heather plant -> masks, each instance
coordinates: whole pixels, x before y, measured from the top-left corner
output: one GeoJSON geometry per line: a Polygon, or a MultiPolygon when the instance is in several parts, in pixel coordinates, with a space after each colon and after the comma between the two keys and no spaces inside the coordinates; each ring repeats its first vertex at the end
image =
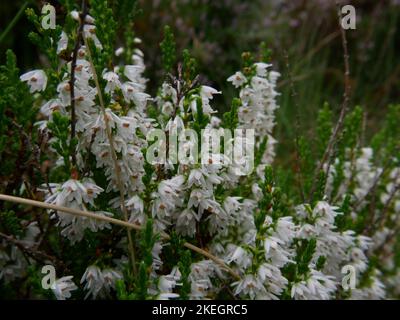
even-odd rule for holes
{"type": "Polygon", "coordinates": [[[21,74],[11,52],[7,54],[7,63],[0,71],[1,138],[0,143],[2,176],[0,214],[0,292],[3,297],[99,299],[379,299],[398,297],[400,285],[399,233],[400,195],[400,130],[396,122],[400,117],[400,105],[391,105],[381,130],[370,139],[365,134],[365,117],[362,107],[350,105],[351,83],[345,31],[340,29],[344,53],[344,97],[338,116],[326,102],[319,110],[313,138],[298,130],[294,145],[296,156],[288,167],[276,162],[275,150],[279,140],[275,133],[279,93],[276,85],[280,75],[270,63],[271,54],[264,42],[256,53],[243,52],[241,69],[225,77],[235,93],[227,112],[217,113],[213,97],[224,93],[202,83],[198,76],[196,60],[189,50],[178,51],[172,28],[165,27],[159,51],[163,67],[159,87],[148,89],[142,41],[130,30],[137,7],[130,1],[119,1],[115,8],[105,0],[92,0],[78,8],[73,1],[62,1],[67,15],[52,29],[43,28],[42,17],[29,8],[26,13],[36,30],[28,36],[47,57],[50,64],[21,74]],[[200,160],[193,156],[204,145],[195,142],[201,137],[208,139],[208,132],[229,132],[231,136],[200,160]],[[225,162],[230,145],[254,146],[254,153],[225,162]],[[243,172],[251,157],[255,169],[243,172]],[[47,274],[53,267],[56,274],[53,280],[47,274]]]}

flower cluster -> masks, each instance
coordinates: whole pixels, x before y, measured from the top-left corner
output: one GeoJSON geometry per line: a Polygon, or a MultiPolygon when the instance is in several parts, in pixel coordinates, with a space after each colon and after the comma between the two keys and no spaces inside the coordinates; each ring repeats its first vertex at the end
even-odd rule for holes
{"type": "MultiPolygon", "coordinates": [[[[52,289],[57,299],[66,299],[76,294],[86,298],[179,299],[239,298],[248,299],[285,299],[383,298],[399,292],[400,268],[393,254],[397,241],[398,215],[400,211],[400,159],[395,157],[396,139],[392,143],[384,138],[397,129],[390,125],[378,135],[371,147],[360,147],[357,128],[353,125],[359,117],[358,110],[349,115],[337,153],[320,164],[317,159],[313,165],[322,169],[311,183],[304,183],[310,190],[311,198],[293,196],[291,182],[282,183],[283,179],[273,168],[277,140],[273,137],[278,105],[277,81],[280,75],[263,58],[257,63],[249,53],[244,54],[243,68],[227,79],[238,91],[230,110],[219,118],[213,99],[220,91],[209,86],[199,84],[187,55],[175,74],[166,76],[155,97],[147,93],[143,52],[135,47],[119,47],[112,56],[107,56],[109,41],[95,29],[99,17],[86,15],[85,22],[76,10],[69,13],[77,28],[83,23],[82,41],[75,57],[70,48],[73,37],[66,29],[59,32],[55,50],[59,56],[67,54],[69,58],[62,62],[56,77],[48,70],[35,70],[22,75],[20,80],[26,82],[40,107],[41,120],[37,124],[40,134],[47,136],[48,157],[52,163],[49,176],[40,189],[46,203],[95,214],[99,219],[72,215],[61,210],[48,210],[49,219],[47,231],[25,220],[25,229],[9,245],[6,238],[0,242],[0,280],[7,282],[24,275],[27,261],[34,264],[33,258],[24,259],[21,243],[27,248],[38,249],[49,232],[65,251],[57,248],[55,259],[62,258],[67,266],[60,269],[66,275],[55,281],[52,289]],[[255,171],[241,176],[236,169],[244,163],[217,161],[224,158],[224,153],[213,153],[205,164],[190,160],[177,163],[171,160],[179,153],[187,154],[195,145],[181,134],[187,128],[199,133],[210,128],[217,130],[226,129],[255,130],[255,171]],[[168,149],[165,163],[148,163],[146,154],[163,152],[162,148],[151,148],[152,129],[162,130],[169,141],[176,137],[181,148],[168,149]],[[126,234],[103,217],[111,217],[133,224],[142,231],[139,235],[126,234]],[[343,269],[348,265],[354,270],[355,286],[345,287],[343,269]],[[386,150],[381,159],[377,156],[382,148],[386,150]],[[77,262],[85,264],[75,268],[69,267],[77,262]],[[130,53],[125,64],[123,55],[130,53]]],[[[131,44],[141,43],[136,38],[131,44]]],[[[297,182],[303,188],[301,178],[297,182]]]]}

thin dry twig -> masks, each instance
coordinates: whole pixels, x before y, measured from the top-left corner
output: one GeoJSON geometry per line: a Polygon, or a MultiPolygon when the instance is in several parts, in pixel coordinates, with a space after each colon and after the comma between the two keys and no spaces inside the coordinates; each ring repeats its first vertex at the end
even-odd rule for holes
{"type": "MultiPolygon", "coordinates": [[[[128,230],[132,229],[138,231],[142,231],[142,226],[132,223],[113,218],[106,216],[98,215],[92,212],[88,211],[84,211],[72,208],[64,207],[39,201],[18,197],[8,195],[0,194],[0,200],[33,206],[42,208],[44,209],[60,211],[63,213],[71,214],[77,216],[93,219],[99,220],[121,226],[127,228],[128,230]]],[[[198,247],[190,243],[186,242],[183,245],[187,248],[204,256],[208,258],[220,266],[226,271],[233,277],[238,280],[241,280],[240,276],[220,259],[205,250],[198,247]]],[[[164,232],[160,232],[160,237],[167,241],[171,239],[169,235],[164,232]]]]}
{"type": "Polygon", "coordinates": [[[349,57],[347,42],[346,32],[341,25],[341,17],[342,19],[339,3],[337,0],[336,3],[338,14],[339,26],[341,33],[342,45],[343,49],[344,67],[344,78],[345,88],[343,97],[343,101],[339,118],[333,131],[330,137],[327,147],[321,160],[314,174],[314,178],[310,194],[310,202],[312,202],[313,196],[316,188],[317,178],[325,163],[328,161],[326,171],[326,176],[328,175],[332,159],[333,150],[335,145],[337,141],[337,137],[342,128],[347,110],[348,110],[351,92],[350,74],[349,57]]]}
{"type": "Polygon", "coordinates": [[[397,193],[400,189],[400,184],[397,184],[393,189],[389,195],[389,197],[382,212],[382,213],[377,221],[376,220],[377,229],[379,229],[383,227],[386,221],[389,210],[393,200],[397,193]]]}

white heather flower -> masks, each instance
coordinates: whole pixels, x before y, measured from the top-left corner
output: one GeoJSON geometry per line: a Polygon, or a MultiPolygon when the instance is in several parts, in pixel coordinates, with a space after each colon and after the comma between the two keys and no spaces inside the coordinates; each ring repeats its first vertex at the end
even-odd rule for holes
{"type": "Polygon", "coordinates": [[[173,104],[170,102],[169,101],[165,102],[162,106],[162,113],[168,116],[171,116],[173,114],[174,110],[175,109],[173,104]]]}
{"type": "Polygon", "coordinates": [[[291,297],[297,300],[305,300],[308,294],[309,294],[309,290],[305,281],[300,281],[302,282],[298,282],[292,285],[291,292],[291,297]]]}
{"type": "Polygon", "coordinates": [[[214,94],[221,94],[221,91],[217,91],[217,90],[211,87],[202,85],[204,86],[201,86],[200,94],[203,100],[207,100],[207,101],[212,99],[214,94]]]}
{"type": "Polygon", "coordinates": [[[240,268],[244,270],[250,266],[252,262],[252,255],[249,253],[244,249],[238,246],[233,245],[229,245],[227,249],[229,253],[227,258],[226,259],[227,263],[235,262],[240,268]]]}
{"type": "Polygon", "coordinates": [[[142,58],[144,57],[144,53],[138,48],[135,48],[134,51],[135,55],[140,57],[142,58]]]}
{"type": "Polygon", "coordinates": [[[193,236],[196,232],[196,223],[199,219],[197,215],[193,210],[189,209],[184,209],[181,213],[180,212],[176,221],[176,229],[177,233],[182,235],[185,236],[193,236]]]}
{"type": "Polygon", "coordinates": [[[72,280],[73,276],[65,276],[55,281],[52,286],[52,290],[58,300],[65,300],[71,297],[71,291],[78,289],[78,287],[74,284],[72,280]]]}
{"type": "Polygon", "coordinates": [[[206,182],[205,177],[201,169],[192,169],[189,175],[188,182],[188,187],[192,187],[193,185],[201,187],[205,187],[206,186],[206,182]]]}
{"type": "Polygon", "coordinates": [[[74,179],[70,179],[61,186],[61,193],[54,193],[51,198],[47,199],[47,202],[52,202],[53,197],[57,205],[66,206],[73,204],[74,206],[78,206],[84,203],[89,203],[93,205],[93,200],[96,196],[104,190],[90,181],[90,180],[82,182],[74,179]]]}
{"type": "Polygon", "coordinates": [[[356,173],[355,178],[357,185],[354,191],[355,196],[362,205],[366,203],[364,199],[368,193],[375,183],[376,179],[381,175],[382,169],[373,167],[372,161],[373,155],[373,148],[362,148],[360,157],[356,159],[355,168],[356,173]]]}
{"type": "Polygon", "coordinates": [[[212,116],[210,120],[211,127],[214,128],[219,128],[222,121],[221,120],[221,119],[215,116],[212,116]]]}
{"type": "Polygon", "coordinates": [[[164,100],[168,100],[168,99],[172,100],[173,105],[174,104],[177,104],[177,92],[175,88],[174,88],[169,84],[164,82],[162,85],[161,91],[161,95],[164,100]]]}
{"type": "Polygon", "coordinates": [[[279,72],[275,71],[270,71],[269,74],[269,79],[273,86],[277,85],[276,84],[277,79],[282,75],[279,72]]]}
{"type": "Polygon", "coordinates": [[[326,275],[319,271],[315,270],[311,270],[311,274],[309,278],[306,283],[309,290],[310,296],[306,297],[309,299],[330,300],[332,296],[336,289],[336,283],[333,276],[326,275]]]}
{"type": "Polygon", "coordinates": [[[319,201],[314,208],[312,214],[314,218],[319,217],[320,217],[327,222],[331,224],[333,224],[336,216],[342,213],[337,212],[338,208],[336,207],[330,206],[327,202],[321,201],[319,201]]]}
{"type": "Polygon", "coordinates": [[[140,83],[139,79],[144,71],[144,67],[135,65],[126,65],[124,69],[124,73],[127,78],[131,81],[134,82],[138,82],[140,83]]]}
{"type": "MultiPolygon", "coordinates": [[[[207,86],[201,86],[200,93],[202,108],[204,114],[209,115],[216,112],[211,107],[209,101],[214,98],[213,97],[214,94],[220,94],[221,92],[211,87],[207,86]]],[[[197,113],[198,103],[197,99],[193,99],[191,102],[190,106],[193,113],[195,114],[197,113]]]]}
{"type": "Polygon", "coordinates": [[[93,200],[102,192],[104,191],[101,187],[97,186],[92,180],[88,179],[82,182],[86,192],[83,193],[82,196],[85,203],[90,203],[91,205],[95,205],[94,204],[93,200]]]}
{"type": "Polygon", "coordinates": [[[283,217],[278,219],[275,232],[276,232],[276,237],[280,238],[283,242],[288,243],[290,243],[295,236],[296,234],[296,227],[292,220],[292,217],[283,217]]]}
{"type": "MultiPolygon", "coordinates": [[[[80,21],[80,15],[78,11],[74,10],[70,12],[71,15],[74,20],[79,21],[80,21]]],[[[95,22],[95,19],[91,16],[87,14],[85,17],[85,23],[92,24],[96,23],[95,22]]]]}
{"type": "Polygon", "coordinates": [[[368,267],[367,263],[368,261],[366,256],[362,250],[359,248],[355,247],[351,249],[350,254],[352,265],[356,268],[358,272],[364,272],[367,268],[368,267]]]}
{"type": "Polygon", "coordinates": [[[161,253],[163,248],[163,244],[160,242],[156,242],[153,247],[152,250],[153,266],[152,264],[153,270],[158,270],[162,265],[163,264],[160,256],[161,253]]]}
{"type": "Polygon", "coordinates": [[[143,201],[139,196],[135,195],[126,201],[125,206],[130,210],[131,214],[129,221],[133,223],[143,224],[145,220],[144,211],[144,206],[143,201]]]}
{"type": "Polygon", "coordinates": [[[75,73],[76,78],[77,82],[76,81],[77,86],[82,88],[83,89],[89,89],[89,84],[88,82],[93,76],[91,69],[90,64],[87,60],[82,59],[78,59],[76,62],[75,73]]]}
{"type": "Polygon", "coordinates": [[[247,80],[245,76],[244,76],[242,72],[238,71],[233,75],[228,78],[227,81],[232,82],[233,85],[237,88],[238,88],[243,85],[246,81],[247,80]]]}
{"type": "Polygon", "coordinates": [[[40,108],[40,111],[43,115],[48,117],[51,119],[52,114],[55,112],[59,112],[62,114],[66,114],[66,110],[61,100],[57,99],[52,99],[48,101],[40,108]]]}
{"type": "Polygon", "coordinates": [[[212,288],[213,286],[210,277],[213,277],[216,271],[216,265],[209,260],[202,260],[191,265],[191,272],[189,278],[191,282],[191,288],[190,299],[203,299],[212,288]]]}
{"type": "Polygon", "coordinates": [[[234,290],[235,295],[245,296],[249,296],[251,298],[249,299],[254,299],[258,297],[258,296],[262,296],[266,294],[266,290],[261,280],[257,277],[249,274],[244,276],[241,280],[232,284],[232,286],[236,286],[235,291],[234,290]]]}
{"type": "Polygon", "coordinates": [[[40,233],[40,228],[38,227],[38,223],[39,222],[35,221],[27,224],[25,234],[21,242],[23,242],[24,245],[28,247],[31,247],[36,244],[35,240],[36,238],[40,233]]]}
{"type": "Polygon", "coordinates": [[[255,67],[256,65],[256,70],[257,76],[263,77],[267,76],[267,69],[272,66],[272,64],[268,64],[260,62],[258,63],[254,63],[255,67]]]}
{"type": "Polygon", "coordinates": [[[282,240],[271,236],[269,237],[268,237],[264,240],[265,258],[267,261],[271,261],[272,264],[278,267],[283,267],[286,263],[291,262],[293,261],[290,259],[292,255],[289,251],[285,250],[284,244],[282,240]]]}
{"type": "Polygon", "coordinates": [[[172,293],[173,290],[177,284],[177,280],[178,281],[180,277],[173,273],[175,271],[172,271],[171,274],[163,276],[160,276],[157,286],[161,294],[170,293],[172,293]]]}
{"type": "Polygon", "coordinates": [[[172,119],[173,118],[169,119],[169,120],[165,127],[165,130],[168,130],[171,135],[174,134],[178,134],[180,131],[181,130],[185,128],[185,127],[184,123],[182,119],[178,114],[176,117],[172,119]]]}
{"type": "Polygon", "coordinates": [[[277,298],[287,286],[288,280],[284,277],[283,277],[279,268],[271,264],[263,263],[258,270],[258,276],[263,283],[265,284],[266,290],[270,293],[269,298],[273,299],[277,299],[277,298]]]}
{"type": "Polygon", "coordinates": [[[117,57],[121,55],[122,55],[123,51],[124,53],[124,48],[123,47],[119,47],[119,48],[115,50],[115,54],[117,57]]]}
{"type": "Polygon", "coordinates": [[[104,280],[100,269],[96,266],[91,265],[87,268],[81,279],[81,284],[85,283],[84,290],[85,290],[89,291],[85,297],[86,300],[90,295],[94,298],[95,298],[97,297],[104,284],[104,280]]]}
{"type": "Polygon", "coordinates": [[[78,21],[80,20],[80,15],[78,11],[74,10],[70,12],[71,17],[75,20],[78,21]]]}
{"type": "Polygon", "coordinates": [[[42,70],[34,70],[29,72],[28,72],[20,76],[20,80],[27,83],[30,88],[30,92],[33,93],[39,91],[44,91],[46,87],[47,83],[47,77],[44,71],[42,70]]]}
{"type": "Polygon", "coordinates": [[[104,78],[107,82],[107,84],[105,88],[105,92],[108,93],[113,93],[116,88],[120,88],[121,86],[121,84],[119,80],[119,76],[114,72],[110,71],[103,73],[103,80],[104,78]]]}
{"type": "Polygon", "coordinates": [[[18,278],[22,277],[26,272],[28,265],[26,260],[23,255],[21,250],[20,250],[15,246],[11,246],[11,251],[9,255],[5,254],[1,255],[0,254],[0,265],[5,264],[0,270],[0,279],[4,279],[5,283],[11,282],[18,278]]]}
{"type": "Polygon", "coordinates": [[[236,213],[240,210],[242,206],[240,202],[238,201],[242,198],[238,197],[227,197],[224,202],[223,205],[224,210],[231,216],[235,216],[236,213]]]}
{"type": "Polygon", "coordinates": [[[115,284],[118,279],[122,279],[122,274],[116,270],[110,269],[104,269],[103,271],[98,267],[93,265],[88,267],[83,275],[81,280],[81,284],[85,283],[84,290],[89,291],[85,297],[86,300],[91,295],[93,299],[97,298],[105,298],[109,296],[111,290],[115,288],[115,284]]]}
{"type": "Polygon", "coordinates": [[[172,178],[168,180],[165,180],[160,183],[158,187],[158,192],[161,198],[168,206],[173,207],[181,205],[182,200],[180,196],[182,186],[183,186],[184,181],[184,177],[181,175],[172,178]]]}
{"type": "MultiPolygon", "coordinates": [[[[275,156],[274,147],[276,140],[271,136],[275,123],[275,110],[279,107],[276,103],[276,96],[279,94],[275,91],[276,81],[279,75],[272,72],[267,72],[268,65],[262,63],[254,64],[257,74],[243,84],[239,94],[242,104],[239,108],[238,112],[239,124],[239,128],[250,129],[254,129],[256,137],[261,141],[267,138],[267,147],[262,157],[261,165],[256,170],[259,176],[263,178],[264,164],[271,164],[275,156]]],[[[235,86],[239,87],[239,83],[241,83],[241,76],[239,73],[238,82],[235,86]]],[[[235,76],[237,73],[229,78],[231,82],[235,81],[235,76]]]]}
{"type": "Polygon", "coordinates": [[[168,292],[164,292],[160,293],[157,297],[157,300],[165,300],[176,299],[180,297],[180,295],[176,293],[168,292]]]}
{"type": "Polygon", "coordinates": [[[254,89],[258,91],[263,90],[265,90],[269,88],[270,84],[268,80],[262,77],[257,76],[253,76],[251,80],[251,84],[254,89]]]}
{"type": "MultiPolygon", "coordinates": [[[[87,211],[87,205],[94,205],[94,199],[104,190],[88,179],[82,181],[71,179],[61,185],[55,184],[49,186],[52,190],[52,194],[49,194],[46,189],[46,202],[67,207],[87,211]]],[[[79,241],[83,238],[84,230],[88,228],[94,231],[108,227],[108,223],[99,220],[95,220],[84,217],[77,217],[58,211],[59,225],[64,227],[61,234],[68,237],[72,242],[79,241]]],[[[105,217],[111,214],[107,212],[98,212],[96,213],[105,217]]],[[[56,214],[51,217],[56,219],[56,214]]]]}
{"type": "Polygon", "coordinates": [[[163,246],[162,241],[161,243],[160,241],[155,243],[152,250],[151,249],[151,254],[153,258],[153,266],[152,264],[153,270],[158,270],[163,264],[163,263],[160,256],[163,246]]]}
{"type": "Polygon", "coordinates": [[[225,210],[221,206],[221,204],[214,200],[208,200],[200,204],[199,210],[203,215],[204,209],[211,213],[207,218],[209,222],[209,230],[210,234],[214,234],[218,232],[225,234],[227,233],[227,228],[229,224],[229,219],[228,215],[225,210]]]}
{"type": "Polygon", "coordinates": [[[277,249],[279,243],[282,243],[280,239],[276,238],[271,236],[272,237],[269,237],[265,238],[264,243],[264,249],[266,254],[268,254],[269,253],[271,248],[273,249],[277,249]]]}
{"type": "Polygon", "coordinates": [[[147,94],[142,92],[137,92],[132,95],[132,99],[135,104],[136,107],[139,112],[143,112],[144,108],[145,109],[147,102],[147,101],[151,100],[150,95],[147,94]]]}
{"type": "MultiPolygon", "coordinates": [[[[204,98],[203,100],[202,98],[201,106],[203,113],[207,115],[210,115],[216,112],[211,107],[208,99],[204,98]]],[[[198,103],[197,99],[193,99],[190,103],[190,107],[192,111],[193,114],[197,114],[199,104],[198,103]]]]}
{"type": "Polygon", "coordinates": [[[71,89],[70,85],[68,81],[64,81],[64,82],[59,83],[57,87],[58,97],[61,102],[63,106],[69,106],[70,104],[70,93],[71,89]]]}
{"type": "Polygon", "coordinates": [[[102,271],[102,275],[104,280],[104,286],[105,290],[109,291],[115,288],[116,281],[122,279],[123,277],[121,273],[115,270],[111,269],[105,269],[102,271]]]}
{"type": "MultiPolygon", "coordinates": [[[[357,238],[357,242],[360,249],[365,251],[369,250],[372,246],[374,241],[369,237],[362,235],[358,235],[357,238]]],[[[354,234],[354,231],[353,232],[354,234]]]]}
{"type": "Polygon", "coordinates": [[[142,84],[141,84],[134,82],[126,81],[128,82],[123,83],[121,88],[124,96],[124,99],[129,102],[132,101],[133,101],[135,93],[136,94],[140,93],[144,94],[141,91],[144,89],[142,84]]]}
{"type": "Polygon", "coordinates": [[[209,197],[210,197],[211,193],[210,191],[201,189],[193,189],[190,194],[189,200],[187,206],[189,208],[196,207],[198,206],[209,197]]]}
{"type": "Polygon", "coordinates": [[[89,25],[85,24],[83,29],[85,37],[90,39],[93,40],[94,43],[97,48],[102,49],[102,45],[96,35],[96,27],[93,25],[89,25]]]}
{"type": "Polygon", "coordinates": [[[68,38],[67,34],[63,31],[62,30],[60,37],[60,38],[57,44],[57,54],[59,54],[63,51],[67,49],[68,45],[68,38]]]}
{"type": "Polygon", "coordinates": [[[254,183],[252,186],[252,191],[254,198],[258,201],[262,199],[263,195],[262,189],[260,187],[257,183],[254,183]]]}

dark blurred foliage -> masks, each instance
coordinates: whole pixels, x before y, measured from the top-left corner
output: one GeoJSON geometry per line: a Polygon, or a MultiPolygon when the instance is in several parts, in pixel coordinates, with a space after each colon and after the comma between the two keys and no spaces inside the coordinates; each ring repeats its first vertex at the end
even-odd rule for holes
{"type": "MultiPolygon", "coordinates": [[[[331,0],[304,0],[268,1],[256,0],[250,1],[228,0],[139,0],[138,9],[133,32],[144,41],[139,47],[145,52],[150,92],[154,94],[157,87],[162,81],[162,76],[159,44],[162,39],[164,25],[169,24],[174,32],[179,54],[187,47],[198,61],[198,70],[204,82],[226,92],[223,98],[217,97],[215,108],[222,111],[229,105],[234,91],[225,79],[240,68],[242,51],[257,51],[261,41],[265,41],[272,50],[272,60],[275,66],[282,74],[279,86],[281,108],[278,115],[280,148],[286,149],[286,143],[292,143],[295,132],[294,120],[298,117],[303,127],[311,132],[317,111],[326,100],[334,110],[339,110],[343,92],[343,54],[335,2],[331,0]],[[295,100],[290,87],[287,65],[288,61],[296,93],[295,100]]],[[[354,5],[357,11],[357,30],[348,30],[353,105],[359,104],[366,108],[368,116],[368,127],[374,128],[380,121],[388,103],[399,103],[400,51],[399,40],[400,0],[341,1],[354,5]]],[[[6,49],[11,48],[16,53],[20,70],[26,70],[43,61],[27,38],[30,27],[23,13],[0,43],[0,57],[3,64],[6,49]]],[[[9,26],[21,6],[27,5],[39,8],[43,5],[43,1],[16,0],[12,1],[0,1],[1,33],[9,26]]],[[[62,18],[63,10],[58,4],[57,13],[62,18]]],[[[115,7],[118,0],[110,0],[111,5],[115,7]]],[[[49,2],[57,5],[57,1],[49,2]]]]}
{"type": "MultiPolygon", "coordinates": [[[[189,48],[193,56],[197,59],[200,73],[204,82],[224,91],[233,90],[226,82],[226,78],[240,68],[241,53],[244,51],[257,49],[262,38],[255,36],[248,32],[257,23],[254,19],[256,12],[262,8],[261,0],[247,1],[227,0],[219,1],[199,0],[189,1],[139,0],[142,12],[138,18],[135,29],[144,42],[143,48],[150,68],[149,76],[152,82],[159,84],[162,73],[158,44],[161,41],[163,26],[167,24],[173,28],[179,53],[185,48],[189,48]]],[[[225,106],[230,106],[230,101],[224,101],[225,106]]],[[[219,109],[224,108],[220,104],[219,109]]]]}

